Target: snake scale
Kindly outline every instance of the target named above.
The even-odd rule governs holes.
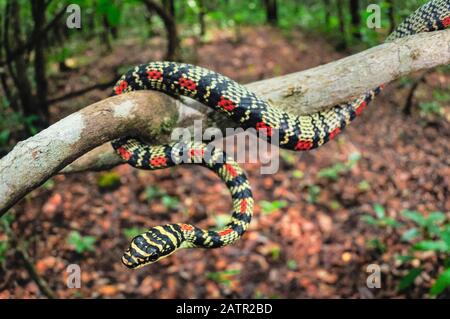
[[[223,112],[245,129],[252,128],[265,135],[269,141],[276,131],[279,135],[279,146],[289,150],[302,151],[314,149],[331,140],[345,128],[382,90],[381,86],[348,103],[335,106],[327,110],[303,116],[295,116],[270,106],[270,104],[233,80],[215,72],[193,65],[171,62],[153,62],[137,66],[122,76],[113,89],[113,96],[136,90],[157,90],[173,96],[183,95],[195,99],[219,112]],[[125,161],[136,168],[151,170],[161,169],[184,163],[201,165],[214,171],[225,183],[231,193],[233,210],[231,222],[219,231],[205,230],[190,224],[179,223],[153,227],[146,232],[134,238],[122,258],[122,262],[129,268],[138,268],[144,265],[156,262],[182,248],[217,248],[231,244],[238,240],[248,228],[252,215],[254,203],[249,183],[244,173],[236,162],[221,150],[203,143],[189,142],[176,142],[165,145],[151,146],[133,137],[124,137],[112,141],[112,146]],[[390,41],[418,33],[444,29],[450,25],[450,0],[434,0],[428,2],[401,23],[398,27],[386,40]]]

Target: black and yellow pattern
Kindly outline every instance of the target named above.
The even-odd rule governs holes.
[[[135,139],[122,138],[113,142],[114,147],[133,167],[153,170],[165,168],[181,164],[196,164],[204,166],[215,172],[226,184],[232,196],[233,211],[231,221],[224,229],[217,231],[207,231],[190,224],[171,224],[153,227],[149,231],[134,238],[129,248],[125,253],[121,261],[129,268],[137,268],[156,261],[171,254],[180,248],[191,248],[195,247],[216,248],[231,244],[241,237],[248,227],[253,213],[253,198],[249,183],[244,173],[235,161],[218,148],[201,143],[189,142],[179,142],[158,146],[150,146],[142,143]]]
[[[297,151],[311,150],[320,146],[331,140],[345,128],[374,98],[382,89],[382,85],[349,103],[335,106],[327,110],[303,116],[295,116],[272,107],[268,102],[260,98],[243,86],[229,78],[215,72],[193,65],[171,62],[150,62],[136,67],[124,75],[115,86],[113,95],[138,90],[155,90],[176,96],[181,95],[190,97],[218,111],[226,114],[243,128],[254,128],[269,139],[273,134],[278,133],[281,147]],[[129,268],[134,268],[157,261],[180,248],[195,247],[212,248],[221,247],[235,242],[247,229],[252,215],[253,201],[249,184],[245,176],[237,164],[220,150],[214,149],[209,152],[207,145],[191,143],[175,143],[158,146],[150,146],[132,138],[122,138],[111,143],[116,151],[130,164],[138,168],[154,170],[184,163],[195,163],[212,169],[223,179],[230,190],[233,200],[232,222],[222,231],[206,231],[189,224],[174,224],[154,227],[147,232],[133,239],[129,250],[124,254],[123,261]],[[388,37],[388,41],[422,32],[426,32],[444,29],[450,25],[450,0],[433,0],[424,5],[408,18]]]

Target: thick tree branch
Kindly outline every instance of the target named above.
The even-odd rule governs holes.
[[[83,154],[108,141],[117,137],[138,132],[152,142],[165,142],[175,127],[190,127],[195,119],[207,120],[202,127],[215,126],[221,128],[236,126],[223,116],[194,101],[186,99],[180,101],[153,91],[139,91],[103,100],[67,117],[31,138],[18,144],[9,154],[0,160],[0,215],[27,193],[41,184],[76,159],[78,160],[64,169],[64,173],[81,171],[89,169],[102,169],[120,163],[120,159],[112,154],[111,146],[105,145],[79,158]],[[262,97],[270,100],[275,107],[298,115],[317,111],[331,105],[343,102],[383,83],[387,83],[409,73],[450,63],[450,30],[427,34],[424,34],[382,45],[347,58],[309,70],[250,84],[246,86]]]

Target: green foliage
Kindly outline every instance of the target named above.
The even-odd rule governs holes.
[[[67,239],[67,243],[70,244],[77,253],[82,253],[95,250],[94,244],[96,241],[96,237],[92,236],[83,236],[77,231],[71,231]]]
[[[0,217],[0,233],[3,233],[3,237],[0,241],[0,267],[5,262],[6,258],[6,254],[10,246],[10,239],[8,235],[11,231],[11,225],[14,220],[14,216],[10,213],[9,212]]]
[[[162,204],[168,209],[175,209],[179,207],[179,199],[176,197],[167,195],[163,195],[161,199]]]
[[[304,172],[300,170],[294,170],[292,174],[293,177],[297,179],[302,179],[304,176]]]
[[[307,201],[310,203],[316,203],[321,190],[320,186],[316,185],[309,185],[308,188],[308,192]]]
[[[364,192],[366,192],[370,190],[371,188],[370,183],[368,181],[364,180],[360,182],[357,187],[359,191]]]
[[[236,276],[240,274],[240,270],[238,269],[229,269],[231,270],[227,270],[216,272],[208,272],[206,276],[208,279],[220,284],[229,285],[231,284],[231,280]]]
[[[110,171],[112,172],[106,172],[101,174],[98,179],[97,183],[99,188],[103,190],[114,189],[120,186],[120,176],[118,173],[114,172]]]
[[[398,290],[401,291],[402,291],[411,286],[414,282],[417,277],[422,273],[423,269],[421,268],[412,268],[401,280],[398,286]]]
[[[357,152],[353,152],[355,153],[350,154],[346,163],[337,163],[330,167],[326,168],[323,169],[318,172],[318,177],[334,181],[338,180],[340,176],[348,172],[358,163],[361,158],[361,154]]]
[[[380,227],[388,227],[397,228],[402,226],[402,224],[395,219],[386,215],[385,210],[383,206],[379,204],[375,204],[373,207],[375,214],[375,218],[371,215],[363,215],[361,219],[363,221],[370,225]]]
[[[287,206],[288,203],[286,201],[282,200],[276,200],[271,202],[263,200],[264,201],[260,201],[259,204],[261,207],[262,211],[264,215],[269,215]]]
[[[288,269],[293,271],[297,270],[297,268],[298,266],[296,261],[291,259],[289,260],[288,260],[286,265]]]
[[[171,210],[179,208],[180,204],[180,202],[178,198],[177,197],[168,195],[165,191],[156,186],[150,186],[145,189],[145,198],[149,203],[153,201],[154,200],[161,200],[161,202],[167,209]]]
[[[119,7],[114,1],[108,0],[98,0],[97,13],[102,15],[106,15],[108,23],[112,26],[116,26],[120,24],[121,18],[121,11]]]
[[[387,250],[387,246],[382,242],[378,239],[371,239],[366,242],[366,244],[367,248],[376,250],[382,253],[383,253]]]
[[[24,116],[22,113],[14,111],[10,106],[9,101],[4,97],[0,97],[0,141],[0,155],[7,152],[12,141],[13,137],[25,131],[32,135],[36,134],[38,130],[35,125],[35,123],[39,118],[36,116]]]
[[[409,244],[409,254],[396,257],[402,264],[407,264],[416,258],[414,252],[433,252],[440,260],[444,259],[445,263],[436,263],[435,267],[439,270],[439,274],[429,292],[431,296],[436,296],[444,292],[446,288],[450,287],[450,262],[446,262],[450,260],[450,221],[444,213],[440,212],[432,212],[425,216],[417,211],[409,210],[402,211],[400,215],[405,219],[413,223],[414,227],[408,227],[394,219],[386,221],[385,210],[381,205],[374,205],[376,218],[367,215],[363,216],[363,220],[369,224],[378,227],[392,226],[396,228],[402,227],[401,240]],[[398,290],[403,291],[410,287],[425,269],[417,267],[412,267],[399,283]]]
[[[420,115],[424,117],[427,116],[437,115],[440,116],[443,114],[443,110],[440,104],[436,101],[433,101],[429,102],[423,102],[419,103]]]
[[[434,90],[433,93],[433,99],[441,103],[445,103],[450,101],[450,94],[448,91],[440,90]]]

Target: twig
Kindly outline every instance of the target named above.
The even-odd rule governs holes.
[[[403,110],[404,115],[411,115],[414,96],[414,95],[418,87],[421,83],[426,82],[426,77],[431,71],[432,70],[428,70],[424,72],[423,72],[421,76],[417,79],[415,81],[412,85],[409,91],[406,101],[404,105]]]

